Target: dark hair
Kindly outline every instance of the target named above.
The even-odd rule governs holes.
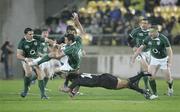
[[[73,27],[75,26],[69,25],[68,25],[66,29],[66,32],[70,30],[75,30],[73,31],[77,32],[75,28]]]
[[[70,39],[73,43],[75,40],[74,35],[72,34],[66,34],[65,36],[70,42]]]
[[[149,24],[149,20],[145,18],[140,19],[140,23],[142,21],[147,21]]]
[[[42,32],[47,31],[49,30],[45,28],[41,30]]]
[[[34,31],[30,28],[25,28],[24,33],[25,34],[26,34],[30,31]]]
[[[158,30],[158,26],[156,25],[152,25],[151,28],[153,29]]]

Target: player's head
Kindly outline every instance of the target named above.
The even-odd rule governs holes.
[[[47,38],[49,35],[49,31],[46,29],[42,29],[42,31],[41,35],[43,38]]]
[[[27,39],[31,40],[33,37],[34,33],[32,29],[30,28],[25,28],[24,33]]]
[[[69,45],[75,41],[74,35],[72,34],[66,34],[65,37],[65,44]]]
[[[74,26],[70,25],[68,25],[66,29],[66,33],[69,34],[71,34],[76,35],[77,33],[76,28],[75,30]]]
[[[152,38],[156,38],[158,35],[158,30],[157,26],[152,26],[149,30],[149,31],[148,35]]]
[[[140,27],[144,30],[147,30],[148,29],[150,25],[148,20],[146,19],[141,19],[139,23]]]

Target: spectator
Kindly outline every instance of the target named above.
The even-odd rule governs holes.
[[[164,6],[171,5],[173,6],[176,5],[177,1],[178,0],[161,0],[160,3],[160,5]]]
[[[110,17],[112,21],[117,21],[121,19],[121,11],[116,5],[114,8],[110,13]]]
[[[1,57],[1,61],[4,65],[5,75],[5,79],[9,79],[13,76],[12,75],[10,72],[11,68],[10,67],[10,63],[12,66],[12,55],[14,52],[12,48],[12,46],[9,41],[5,41],[5,42],[2,46],[1,48],[2,52]]]

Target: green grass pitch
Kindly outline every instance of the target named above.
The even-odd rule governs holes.
[[[180,80],[174,80],[174,88],[175,94],[171,97],[164,95],[167,90],[167,85],[164,80],[157,80],[157,86],[159,95],[159,99],[155,100],[146,100],[142,95],[135,92],[131,90],[126,89],[120,90],[108,90],[101,88],[89,88],[81,87],[80,91],[85,94],[81,96],[77,96],[72,99],[66,94],[58,91],[58,86],[63,83],[64,80],[56,79],[48,82],[48,88],[52,90],[46,94],[51,98],[47,100],[41,100],[40,98],[39,91],[37,81],[35,85],[32,85],[29,94],[26,98],[22,98],[18,95],[23,87],[23,80],[0,80],[0,112],[180,112]],[[142,86],[142,80],[140,85]]]

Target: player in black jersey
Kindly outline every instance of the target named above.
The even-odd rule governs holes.
[[[61,91],[65,92],[69,92],[71,97],[75,96],[76,92],[75,94],[73,90],[76,86],[95,87],[102,87],[108,89],[112,89],[117,90],[125,88],[128,88],[136,91],[144,95],[146,99],[150,99],[151,93],[147,90],[139,88],[138,83],[139,85],[139,80],[144,76],[150,76],[150,74],[146,73],[145,72],[143,76],[142,73],[138,73],[138,75],[131,77],[126,80],[121,80],[120,78],[116,77],[111,74],[107,73],[99,74],[82,73],[72,73],[68,75],[67,78],[72,81],[71,85],[69,87],[65,88],[60,88]]]

